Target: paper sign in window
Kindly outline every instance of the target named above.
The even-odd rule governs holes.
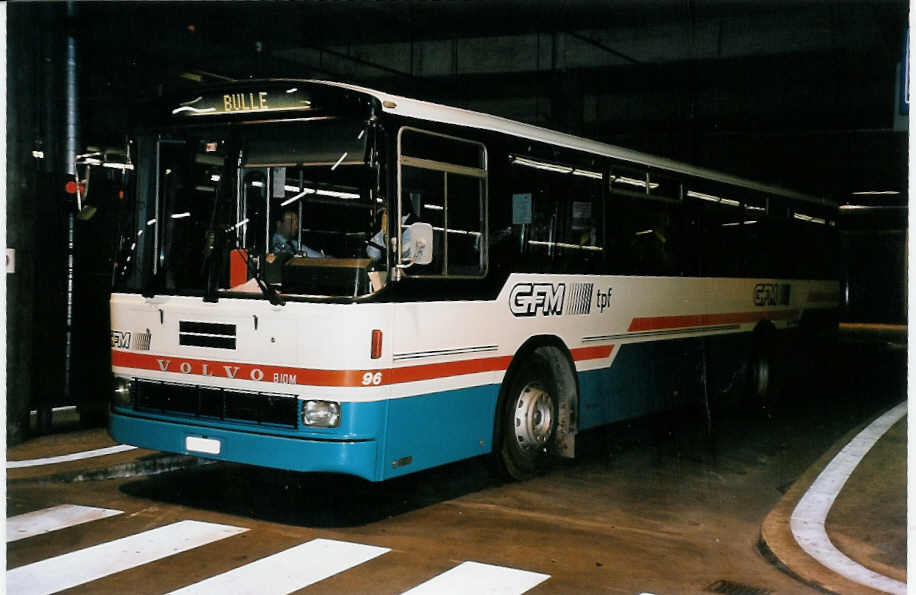
[[[531,224],[532,220],[532,195],[529,193],[513,194],[512,199],[512,224]]]

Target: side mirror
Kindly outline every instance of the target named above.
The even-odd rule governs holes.
[[[424,265],[431,264],[433,257],[433,229],[431,224],[419,222],[412,224],[402,231],[401,262],[406,264],[399,265],[403,268],[411,266],[415,264]]]

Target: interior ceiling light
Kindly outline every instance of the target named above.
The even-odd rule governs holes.
[[[686,196],[702,200],[721,204],[729,206],[740,206],[740,202],[735,200],[720,197],[704,193],[693,191],[688,191]]]
[[[900,193],[899,191],[887,190],[882,191],[864,191],[852,192],[851,194],[856,196],[879,195],[899,195]]]
[[[572,173],[574,175],[596,179],[601,179],[603,175],[599,172],[596,172],[588,170],[574,169]]]
[[[611,176],[610,180],[612,184],[615,183],[619,183],[633,186],[643,188],[647,187],[646,181],[620,176]],[[659,184],[649,182],[648,187],[651,190],[658,188]]]
[[[509,157],[511,163],[542,170],[566,174],[570,173],[574,175],[595,179],[602,179],[602,173],[590,170],[575,168],[569,166],[536,160],[513,155]]]
[[[793,213],[793,217],[798,220],[814,223],[821,224],[825,224],[826,220],[822,218],[813,217],[809,215],[801,213],[796,212]]]
[[[556,164],[534,160],[512,155],[511,159],[512,163],[533,168],[560,173],[573,173],[573,167]]]
[[[907,209],[909,205],[868,205],[848,204],[838,206],[840,211],[859,210],[892,210]]]

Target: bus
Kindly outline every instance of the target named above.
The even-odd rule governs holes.
[[[783,335],[835,328],[841,295],[836,269],[835,205],[826,199],[502,118],[330,81],[272,79],[229,83],[175,98],[130,139],[127,160],[133,169],[132,208],[122,236],[110,305],[113,386],[108,430],[116,441],[144,448],[293,471],[343,473],[376,482],[471,457],[490,455],[511,478],[526,479],[542,472],[555,457],[574,458],[576,436],[583,430],[679,407],[708,361],[723,386],[739,386],[748,400],[770,393]]]

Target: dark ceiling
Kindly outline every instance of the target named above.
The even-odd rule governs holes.
[[[845,200],[854,190],[906,190],[906,133],[896,115],[897,66],[902,59],[908,7],[906,1],[793,1],[777,2],[706,0],[626,1],[370,1],[347,2],[267,3],[78,3],[71,24],[79,40],[84,142],[106,143],[122,134],[148,101],[170,87],[193,86],[226,78],[301,77],[339,80],[506,116],[694,163]]]

